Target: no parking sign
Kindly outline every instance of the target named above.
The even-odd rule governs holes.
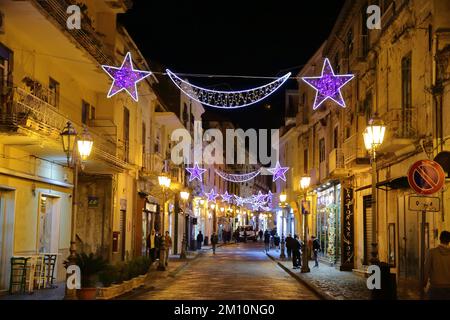
[[[445,174],[441,166],[437,162],[430,160],[420,160],[416,162],[409,168],[407,177],[410,186],[416,193],[424,195],[428,195],[433,194],[441,190],[444,185],[445,181]]]

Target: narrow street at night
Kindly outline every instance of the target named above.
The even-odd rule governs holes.
[[[215,256],[211,252],[206,252],[174,277],[161,282],[155,285],[153,290],[131,296],[127,299],[160,300],[182,300],[186,299],[207,300],[245,299],[254,300],[308,300],[319,299],[316,295],[283,270],[264,253],[264,244],[250,242],[226,245],[218,248]]]

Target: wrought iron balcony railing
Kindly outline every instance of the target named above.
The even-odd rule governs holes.
[[[59,140],[60,138],[60,133],[68,121],[71,121],[77,132],[82,132],[83,129],[81,125],[57,111],[52,105],[29,92],[21,88],[15,87],[13,90],[13,101],[0,116],[0,126],[3,130],[16,131],[18,127],[24,127],[39,132],[44,135]],[[116,157],[117,147],[116,143],[99,135],[95,130],[90,130],[90,134],[94,140],[94,152],[107,160],[122,166],[126,164]]]
[[[367,152],[363,144],[362,137],[362,133],[356,133],[345,140],[342,146],[344,164],[347,164],[354,160],[358,159],[359,158],[366,158],[367,156]]]
[[[387,129],[388,137],[395,138],[400,138],[413,139],[418,137],[417,108],[396,108],[390,110],[381,116],[385,123]]]
[[[81,29],[73,29],[68,32],[73,38],[76,41],[90,54],[101,64],[113,64],[113,60],[109,55],[105,54],[105,49],[102,41],[100,37],[94,29],[89,18],[83,15],[81,22]],[[67,15],[66,11],[69,6],[75,4],[68,0],[32,0],[36,5],[36,6],[50,16],[67,32]]]

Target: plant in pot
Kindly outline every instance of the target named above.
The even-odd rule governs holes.
[[[96,295],[96,286],[95,286],[99,273],[106,268],[108,262],[101,257],[102,256],[97,256],[92,253],[88,254],[84,253],[79,253],[81,254],[77,254],[77,262],[76,262],[80,269],[81,273],[81,289],[77,291],[78,297],[81,300],[91,300],[95,299]]]

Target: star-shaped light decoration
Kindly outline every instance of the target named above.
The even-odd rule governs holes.
[[[205,194],[208,198],[208,200],[206,201],[210,202],[210,201],[212,202],[216,200],[216,198],[220,195],[216,193],[214,189],[211,189],[210,193],[206,193],[205,191]]]
[[[134,69],[131,57],[131,53],[129,51],[125,57],[121,66],[117,67],[112,66],[102,65],[103,70],[113,79],[113,82],[107,96],[109,98],[120,92],[124,89],[136,102],[138,101],[137,84],[139,82],[150,75],[152,72]]]
[[[260,190],[256,196],[254,196],[254,201],[258,203],[265,202],[265,200],[267,196],[267,195],[262,194],[262,193]]]
[[[272,204],[273,196],[272,192],[269,190],[267,196],[267,200],[268,204]]]
[[[228,194],[227,190],[225,193],[221,195],[223,201],[224,201],[228,203],[232,200],[231,199],[232,195]]]
[[[245,202],[245,199],[239,196],[234,195],[234,196],[236,200],[236,205],[239,206],[243,206]]]
[[[324,102],[328,99],[335,101],[339,105],[344,108],[346,107],[345,102],[342,96],[341,88],[351,80],[353,79],[354,75],[350,74],[339,75],[335,75],[329,60],[326,58],[323,65],[321,77],[302,77],[302,80],[316,90],[316,95],[315,100],[313,106],[313,110],[315,110]]]
[[[195,179],[197,179],[200,181],[202,181],[202,174],[208,170],[206,169],[201,168],[197,165],[199,164],[195,162],[194,167],[189,168],[188,166],[186,169],[190,174],[189,181],[190,182]]]
[[[276,167],[274,168],[267,169],[269,172],[273,174],[273,182],[279,179],[281,179],[284,181],[286,181],[285,173],[289,170],[289,167],[281,167],[279,162],[277,160]]]

